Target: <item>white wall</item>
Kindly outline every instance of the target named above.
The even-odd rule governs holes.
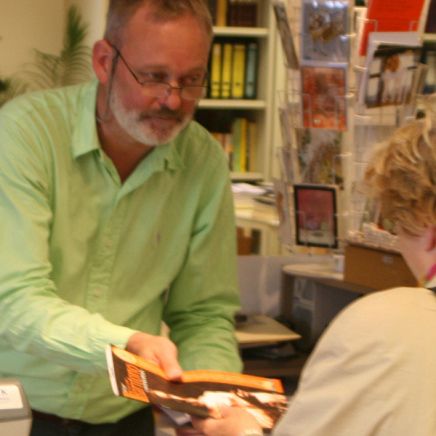
[[[52,53],[59,53],[62,43],[65,14],[65,7],[64,0],[0,0],[0,76],[9,75],[19,70],[23,64],[32,61],[32,48]]]
[[[68,8],[71,4],[77,5],[85,22],[88,22],[88,34],[85,43],[91,47],[95,41],[102,38],[104,32],[106,15],[108,3],[108,0],[66,0]]]
[[[83,20],[88,23],[88,35],[85,43],[91,47],[96,40],[101,38],[103,34],[108,0],[0,0],[0,76],[8,76],[20,70],[24,64],[33,61],[32,48],[57,55],[61,50],[65,26],[66,11],[71,4],[75,4],[79,7]]]

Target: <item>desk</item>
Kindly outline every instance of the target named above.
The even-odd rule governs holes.
[[[285,265],[282,270],[282,279],[281,310],[282,317],[292,323],[293,306],[295,283],[296,278],[302,278],[310,280],[322,286],[330,288],[339,289],[354,294],[362,295],[376,291],[372,288],[366,287],[344,281],[342,273],[333,270],[331,263],[326,262],[324,263],[302,263]]]

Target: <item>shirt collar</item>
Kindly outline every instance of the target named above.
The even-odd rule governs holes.
[[[100,150],[100,146],[97,131],[95,114],[96,104],[96,98],[98,85],[98,81],[96,79],[82,86],[79,93],[78,98],[79,102],[76,107],[77,112],[75,118],[75,123],[72,138],[72,149],[73,157],[77,158],[85,154],[95,150]]]

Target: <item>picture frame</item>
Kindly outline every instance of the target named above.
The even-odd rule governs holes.
[[[336,186],[307,184],[295,184],[294,189],[295,232],[297,245],[312,247],[324,247],[333,249],[338,247],[338,231],[337,208],[337,190]]]

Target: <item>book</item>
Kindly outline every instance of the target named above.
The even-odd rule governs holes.
[[[287,66],[292,69],[299,69],[299,63],[294,43],[294,41],[289,22],[286,6],[283,0],[273,0],[272,4],[277,25],[283,49],[285,56]]]
[[[252,41],[247,43],[246,48],[246,60],[245,77],[245,81],[244,98],[249,99],[255,99],[257,95],[257,80],[258,58],[258,45],[256,41]]]
[[[224,42],[222,49],[222,57],[221,92],[221,97],[226,99],[231,98],[232,84],[232,62],[233,44],[230,42]]]
[[[221,98],[222,68],[222,44],[219,42],[214,42],[211,49],[210,68],[211,73],[210,80],[210,98]]]
[[[370,0],[368,5],[367,14],[363,30],[359,52],[360,56],[365,56],[367,51],[368,36],[371,32],[402,31],[418,31],[420,20],[423,12],[424,0]]]
[[[302,93],[303,125],[308,128],[319,128],[339,130],[346,130],[347,126],[346,101],[345,102],[346,84],[346,65],[339,64],[336,66],[301,66]]]
[[[314,2],[311,0],[304,0],[302,8],[302,26],[301,47],[302,59],[309,60],[347,62],[349,58],[350,47],[349,30],[349,5],[348,1],[326,1]]]
[[[232,127],[232,138],[231,140],[233,149],[232,164],[232,171],[237,172],[247,172],[247,138],[248,120],[243,117],[238,117],[233,120]]]
[[[240,99],[244,97],[245,79],[245,69],[246,47],[245,43],[235,42],[233,45],[232,77],[232,98],[238,98]]]
[[[228,0],[216,0],[216,10],[215,25],[218,26],[227,26],[227,22]]]
[[[213,24],[214,25],[216,25],[216,12],[217,0],[208,0],[208,6],[211,16]]]
[[[183,372],[180,382],[170,381],[161,368],[157,365],[127,351],[111,345],[106,349],[106,356],[110,381],[115,395],[151,404],[163,410],[171,410],[201,417],[220,417],[220,406],[234,406],[243,408],[248,412],[253,415],[262,427],[267,430],[272,429],[287,407],[287,398],[284,393],[282,384],[280,380],[229,372],[209,370],[195,370]]]
[[[426,33],[436,33],[436,0],[430,0],[430,3],[427,15],[425,30]]]
[[[247,155],[246,157],[247,161],[246,165],[247,167],[247,171],[254,172],[256,169],[256,159],[257,137],[257,126],[256,122],[252,121],[248,121],[247,132]]]
[[[228,26],[249,27],[257,27],[258,5],[258,0],[229,0],[228,9]]]

